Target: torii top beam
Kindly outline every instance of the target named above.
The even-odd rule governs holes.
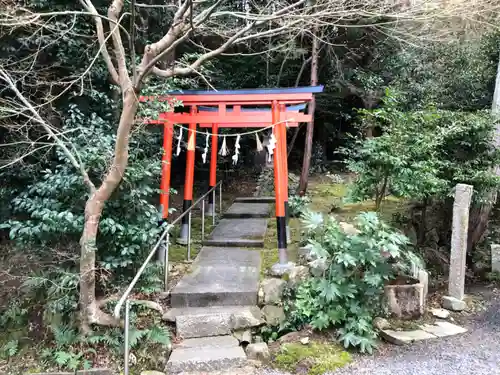
[[[323,86],[312,86],[309,87],[266,89],[255,89],[212,91],[201,91],[193,90],[168,92],[166,96],[153,97],[141,96],[140,101],[147,101],[154,100],[167,101],[180,100],[185,107],[196,107],[198,111],[189,113],[179,113],[171,112],[162,114],[161,119],[180,124],[196,123],[204,127],[216,123],[223,127],[263,127],[272,125],[271,105],[274,101],[281,105],[304,104],[311,101],[314,93],[319,93],[323,91]],[[296,125],[300,122],[308,122],[312,120],[311,115],[299,112],[299,108],[281,106],[286,109],[280,113],[280,120],[285,121],[292,126]],[[209,106],[204,108],[198,106]]]

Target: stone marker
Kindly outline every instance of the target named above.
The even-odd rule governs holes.
[[[446,319],[449,317],[450,313],[448,310],[444,309],[437,308],[435,309],[431,309],[431,311],[432,315],[441,319]]]
[[[439,321],[432,325],[428,324],[423,324],[420,328],[425,331],[438,337],[442,337],[451,336],[459,334],[466,333],[467,329],[464,328],[451,323],[442,321]]]
[[[462,300],[460,300],[450,296],[443,296],[442,300],[442,304],[443,308],[448,310],[455,311],[461,311],[465,310],[467,306],[465,302]]]
[[[492,244],[491,247],[491,264],[492,272],[500,272],[500,244]]]
[[[466,262],[467,240],[468,233],[469,211],[473,190],[473,186],[464,184],[456,184],[453,211],[451,250],[450,263],[449,286],[448,292],[450,296],[463,301],[465,280]]]

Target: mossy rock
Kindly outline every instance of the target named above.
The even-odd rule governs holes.
[[[344,366],[351,362],[351,355],[336,344],[329,344],[316,342],[312,342],[306,346],[300,343],[288,343],[281,346],[273,361],[274,366],[280,369],[294,373],[298,373],[310,375],[322,375]]]

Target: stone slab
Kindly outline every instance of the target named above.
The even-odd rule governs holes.
[[[243,306],[238,305],[234,306],[223,306],[201,307],[191,307],[171,308],[163,315],[163,319],[170,322],[175,322],[178,316],[186,315],[197,316],[195,315],[217,314],[227,314],[228,320],[230,316],[234,313],[247,311],[255,315],[259,315],[260,309],[256,306]]]
[[[113,375],[113,373],[111,369],[103,368],[94,368],[96,369],[81,370],[70,372],[60,372],[58,371],[54,372],[32,373],[27,373],[24,375],[76,375]]]
[[[253,203],[239,202],[235,202],[229,208],[224,215],[225,218],[268,218],[270,214],[270,205],[266,203]]]
[[[260,268],[261,264],[260,251],[254,251],[243,248],[212,247],[203,247],[199,253],[192,267],[215,266],[232,266],[232,265]]]
[[[250,219],[222,219],[206,241],[204,241],[204,245],[209,246],[248,247],[264,247],[264,240],[267,229],[267,219],[261,218],[252,218]]]
[[[412,342],[424,340],[436,338],[436,336],[427,332],[423,330],[403,331],[386,330],[382,330],[380,333],[383,339],[396,345],[404,345],[412,343]]]
[[[232,333],[229,324],[229,316],[223,313],[207,313],[209,314],[197,315],[181,315],[176,318],[176,336],[184,338],[193,338],[217,336],[228,335]]]
[[[237,367],[241,367],[247,364],[247,358],[242,348],[238,346],[234,347],[214,347],[192,348],[180,348],[174,349],[166,365],[166,372],[170,374],[185,372],[208,372]]]
[[[235,347],[239,346],[239,342],[236,338],[231,335],[227,335],[223,336],[206,337],[196,338],[192,338],[184,340],[178,344],[174,345],[174,350],[178,348],[188,349],[189,348],[201,348],[202,351],[205,348],[228,348]]]
[[[236,264],[225,266],[208,266],[198,267],[190,274],[183,277],[174,288],[171,292],[171,307],[195,307],[239,305],[256,305],[260,274],[260,268],[255,267],[241,266]]]
[[[500,272],[500,244],[491,244],[491,266],[492,272]]]
[[[438,337],[452,336],[464,333],[468,331],[467,329],[457,325],[447,322],[439,321],[432,325],[428,324],[422,325],[420,328],[425,331]]]
[[[254,203],[275,203],[275,197],[271,196],[267,196],[269,197],[239,197],[235,199],[235,202]]]

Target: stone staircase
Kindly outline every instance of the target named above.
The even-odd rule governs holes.
[[[260,251],[247,249],[263,247],[272,198],[239,198],[230,208],[205,242],[192,267],[192,273],[185,275],[171,291],[171,309],[165,314],[164,319],[175,322],[177,337],[183,340],[175,345],[167,364],[167,373],[194,372],[208,372],[227,368],[244,366],[248,360],[238,340],[232,336],[232,331],[241,327],[242,321],[261,322],[261,313],[257,305],[261,262]]]

